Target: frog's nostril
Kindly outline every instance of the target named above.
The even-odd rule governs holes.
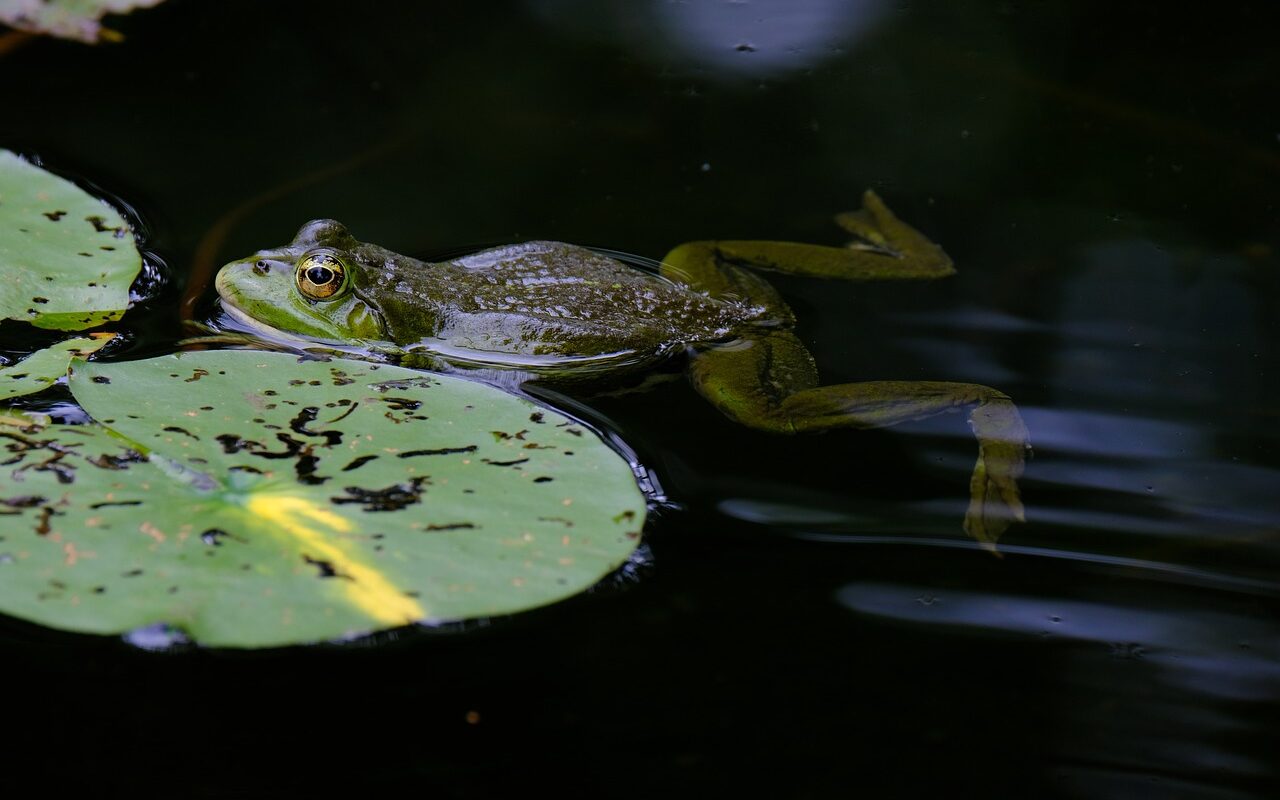
[[[266,275],[269,271],[269,266],[267,262],[259,259],[252,268],[255,275]]]

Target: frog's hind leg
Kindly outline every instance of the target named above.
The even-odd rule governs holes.
[[[1013,402],[1001,392],[977,384],[913,381],[877,381],[820,386],[811,356],[793,333],[787,330],[761,331],[752,338],[694,353],[690,367],[690,378],[699,392],[730,418],[755,429],[779,433],[815,432],[844,427],[877,428],[968,408],[968,420],[980,447],[970,484],[970,502],[964,521],[964,530],[989,549],[1013,520],[1025,520],[1017,484],[1028,447],[1028,433]]]
[[[729,293],[742,296],[735,285],[734,267],[748,267],[804,276],[856,281],[870,280],[933,279],[955,274],[952,262],[942,249],[916,230],[896,217],[873,191],[864,192],[862,210],[837,215],[836,222],[858,238],[844,248],[789,242],[753,241],[705,241],[681,245],[670,252],[663,261],[663,275],[702,288],[713,294]]]

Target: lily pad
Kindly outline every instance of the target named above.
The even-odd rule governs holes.
[[[117,40],[121,38],[117,32],[101,27],[101,19],[108,14],[123,14],[138,8],[150,7],[159,4],[163,0],[0,0],[0,22],[25,31],[48,34],[64,38],[93,43],[103,40]]]
[[[19,362],[0,368],[0,400],[40,392],[52,385],[65,376],[72,357],[86,356],[98,350],[114,338],[114,334],[96,334],[90,337],[79,337],[65,340],[35,352]]]
[[[0,284],[0,318],[25,320],[38,327],[63,330],[80,330],[118,319],[129,304],[129,288],[143,265],[127,221],[109,204],[84,192],[71,182],[50,173],[8,151],[0,150],[0,268],[6,276]]]
[[[65,630],[111,633],[165,624],[208,646],[259,647],[339,639],[404,624],[486,617],[540,606],[586,589],[627,559],[637,545],[646,507],[628,464],[585,427],[557,412],[476,382],[354,361],[300,361],[293,355],[247,351],[185,353],[129,363],[73,363],[70,385],[76,397],[101,426],[52,425],[26,433],[0,427],[0,590],[0,611]]]

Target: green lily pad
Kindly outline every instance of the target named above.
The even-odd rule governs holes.
[[[117,32],[101,27],[101,19],[108,14],[123,14],[138,8],[155,6],[163,0],[0,0],[0,22],[25,31],[48,34],[64,38],[93,43],[103,40],[117,40],[121,38]]]
[[[114,334],[97,334],[91,337],[79,337],[65,340],[37,351],[17,363],[0,367],[0,400],[40,392],[52,385],[65,376],[71,359],[78,356],[83,357],[95,352],[113,339]]]
[[[128,223],[109,204],[84,192],[71,182],[51,174],[6,150],[0,150],[0,268],[6,276],[0,284],[0,318],[24,320],[38,327],[63,330],[80,330],[118,319],[129,304],[129,288],[143,265]]]
[[[338,639],[411,623],[486,617],[544,605],[586,589],[627,559],[637,545],[646,507],[629,465],[590,431],[566,416],[482,384],[385,365],[342,360],[301,362],[293,355],[247,351],[190,352],[129,363],[73,363],[71,391],[101,426],[52,425],[28,434],[0,427],[0,540],[0,612],[71,630],[111,634],[164,623],[209,646],[260,647]]]

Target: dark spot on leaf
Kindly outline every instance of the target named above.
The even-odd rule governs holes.
[[[93,458],[85,459],[90,464],[101,469],[120,470],[125,469],[131,464],[143,462],[147,459],[139,452],[128,448],[119,455],[101,454]]]
[[[95,510],[106,507],[125,506],[137,506],[142,504],[142,501],[138,500],[128,500],[126,501],[105,501],[91,504],[88,508]]]
[[[106,590],[106,586],[95,586],[91,591],[95,594],[103,594]]]
[[[525,456],[514,460],[498,461],[491,460],[486,458],[481,460],[486,464],[494,466],[505,467],[520,465],[529,461],[529,457]]]
[[[550,482],[554,480],[554,478],[547,476],[541,476],[534,479],[533,483],[543,483]]]
[[[195,368],[192,375],[183,382],[193,382],[198,381],[202,377],[209,375],[209,371],[201,368]]]
[[[354,379],[351,378],[343,371],[334,368],[330,370],[334,386],[342,386],[354,383]]]
[[[329,421],[327,424],[332,424],[340,421],[344,419],[356,410],[359,404],[350,404],[346,411],[345,411],[337,417]],[[339,401],[338,405],[344,404],[343,401]]]
[[[443,448],[433,449],[423,449],[403,452],[398,454],[398,458],[406,458],[418,456],[429,456],[468,453],[474,452],[478,449],[476,445],[470,445],[462,447]]]
[[[328,480],[329,476],[318,476],[314,474],[316,470],[319,458],[313,455],[309,445],[302,454],[300,454],[295,464],[295,470],[298,482],[308,485],[319,485]]]
[[[509,433],[502,431],[490,431],[495,438],[495,441],[500,441],[512,439],[524,440],[528,430],[523,428],[522,430],[514,434]]]
[[[215,438],[223,448],[224,453],[229,454],[234,454],[251,447],[261,447],[260,443],[254,441],[246,440],[233,434],[221,434],[215,437]]]
[[[145,573],[141,568],[136,568],[122,573],[122,577],[136,577]]]
[[[108,384],[111,382],[109,377],[100,375],[91,377],[92,382],[100,384]]]
[[[462,523],[428,524],[424,530],[431,532],[456,530],[467,529],[474,529],[478,526],[469,522],[460,522]]]
[[[429,476],[418,476],[405,483],[395,484],[384,489],[372,490],[359,487],[344,487],[347,497],[330,497],[331,502],[338,504],[348,504],[355,503],[364,506],[362,510],[366,512],[395,511],[420,502],[423,484],[429,484]]]
[[[49,302],[48,298],[43,297],[39,296],[31,297],[32,302],[39,304],[46,304]]]
[[[385,398],[379,398],[382,402],[387,403],[391,410],[399,411],[402,410],[417,410],[423,404],[419,401],[408,398],[390,397]]]
[[[342,468],[342,471],[352,471],[379,457],[376,455],[369,455],[359,456]]]
[[[341,443],[343,436],[342,431],[317,431],[309,430],[306,425],[316,420],[319,408],[312,406],[302,408],[290,423],[290,428],[295,432],[307,436],[325,438],[325,447],[332,447]]]
[[[173,432],[185,435],[195,440],[200,441],[198,436],[179,426],[166,426],[162,429],[167,432]]]
[[[57,211],[42,212],[44,216],[48,218],[50,221],[57,222],[61,220],[61,218],[65,216],[67,212],[64,210],[55,210]]]
[[[539,424],[544,424],[544,416],[543,412],[534,412],[529,417],[530,421]]]
[[[277,390],[267,389],[262,392],[266,396],[278,396]]]
[[[338,572],[331,562],[321,559],[313,559],[308,555],[303,553],[302,557],[306,563],[316,567],[319,571],[319,577],[324,578],[340,578],[348,580],[353,580],[351,576]]]
[[[210,411],[214,410],[214,406],[202,406],[201,405],[200,410],[206,411]]]
[[[566,527],[574,527],[574,521],[561,517],[538,517],[538,521],[549,522],[557,522],[561,523]]]
[[[226,531],[216,528],[212,528],[204,530],[200,535],[201,540],[207,545],[218,547],[222,546],[221,539],[231,537]]]
[[[5,499],[0,499],[0,504],[10,508],[20,509],[31,508],[42,504],[46,502],[46,497],[34,496],[21,496]]]
[[[255,467],[247,465],[236,465],[228,468],[228,471],[243,472],[254,474],[264,474],[264,471]]]
[[[636,515],[634,510],[628,509],[613,517],[613,522],[618,523],[625,521],[630,521],[634,519]]]
[[[93,254],[86,252],[81,251],[83,252],[79,252],[76,254],[85,257],[93,257]]]

